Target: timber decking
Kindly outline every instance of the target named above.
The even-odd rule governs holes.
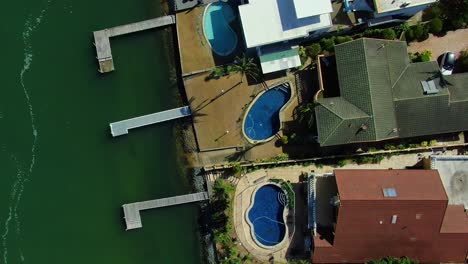
[[[96,48],[97,58],[99,62],[100,72],[103,73],[109,72],[114,70],[114,67],[109,38],[113,37],[127,34],[165,26],[175,24],[175,15],[171,15],[128,24],[106,29],[93,32],[94,38],[94,44]]]
[[[191,115],[191,111],[189,106],[182,107],[164,111],[142,116],[124,120],[112,123],[110,123],[110,128],[112,136],[114,137],[126,134],[128,134],[128,130],[131,129],[149,125],[166,121],[184,117]]]
[[[140,213],[140,211],[145,210],[177,205],[195,202],[201,201],[209,199],[207,192],[200,192],[196,193],[184,195],[165,198],[146,201],[127,204],[123,205],[124,216],[126,224],[126,230],[136,229],[142,227],[142,223]]]

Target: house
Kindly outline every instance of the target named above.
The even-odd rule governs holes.
[[[298,46],[294,45],[294,40],[315,36],[327,31],[331,28],[332,22],[330,14],[332,11],[331,0],[250,0],[248,4],[240,5],[239,10],[241,19],[245,42],[248,49],[255,49],[260,59],[263,73],[268,73],[287,69],[300,66],[301,62],[298,53]]]
[[[468,130],[468,73],[458,74],[441,77],[437,61],[411,63],[407,53],[406,42],[363,38],[335,46],[336,73],[331,76],[337,76],[339,96],[327,97],[327,83],[320,82],[320,89],[313,99],[317,105],[315,111],[318,139],[321,146],[327,146],[363,142],[380,141],[389,139],[414,137],[447,133],[464,131]],[[320,62],[318,68],[321,69],[326,66]],[[319,80],[323,80],[320,69]]]
[[[357,20],[357,24],[366,23],[370,27],[393,22],[404,22],[417,13],[423,10],[438,0],[350,0],[344,0],[345,13],[353,13]]]
[[[463,206],[450,204],[437,170],[335,170],[333,175],[325,176],[312,176],[309,188],[318,193],[308,197],[316,209],[314,213],[317,223],[313,233],[313,242],[312,259],[313,263],[360,263],[388,256],[406,256],[424,263],[456,262],[465,263],[468,252],[468,216]],[[318,192],[323,189],[336,190],[327,196]]]

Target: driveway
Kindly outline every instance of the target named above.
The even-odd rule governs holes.
[[[439,37],[430,34],[430,36],[427,40],[420,42],[412,42],[408,48],[408,52],[416,53],[424,50],[428,49],[432,51],[432,58],[435,60],[446,51],[452,51],[459,55],[460,50],[468,49],[468,29],[460,29],[456,31],[449,31],[445,36]]]

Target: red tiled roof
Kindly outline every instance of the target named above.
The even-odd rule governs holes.
[[[446,210],[441,229],[441,233],[468,233],[468,216],[464,209],[464,205],[449,205]]]
[[[437,170],[334,170],[339,195],[341,201],[348,200],[448,200],[444,188]],[[398,196],[395,197],[384,197],[383,188],[393,188]]]

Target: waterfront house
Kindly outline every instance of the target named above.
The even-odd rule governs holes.
[[[309,215],[309,225],[312,230],[313,243],[312,256],[313,263],[362,263],[388,256],[407,256],[422,263],[434,263],[447,262],[466,263],[468,251],[468,217],[463,205],[450,203],[437,170],[335,170],[332,175],[314,175],[309,178],[309,210],[313,209],[313,213]]]
[[[370,27],[393,22],[404,22],[406,21],[415,14],[423,10],[438,0],[343,0],[344,12],[351,14],[357,20],[353,21],[356,24],[361,24],[365,23]]]
[[[335,57],[327,57],[325,65],[323,58],[319,59],[319,69],[320,91],[314,96],[318,139],[321,146],[327,146],[363,142],[380,141],[389,139],[414,137],[464,131],[468,130],[468,73],[462,73],[449,76],[441,76],[437,61],[411,63],[407,53],[406,42],[363,38],[335,46]],[[336,63],[335,73],[326,73],[333,78],[337,79],[337,88],[327,87],[327,81],[323,79],[322,72],[333,59]],[[335,96],[327,97],[327,89],[336,89]]]
[[[246,4],[240,5],[239,9],[246,46],[249,49],[255,49],[260,60],[263,73],[269,73],[296,67],[301,65],[300,57],[298,53],[299,49],[295,40],[302,40],[305,38],[317,36],[322,33],[326,32],[332,27],[332,20],[330,15],[332,8],[330,0],[251,0]]]

